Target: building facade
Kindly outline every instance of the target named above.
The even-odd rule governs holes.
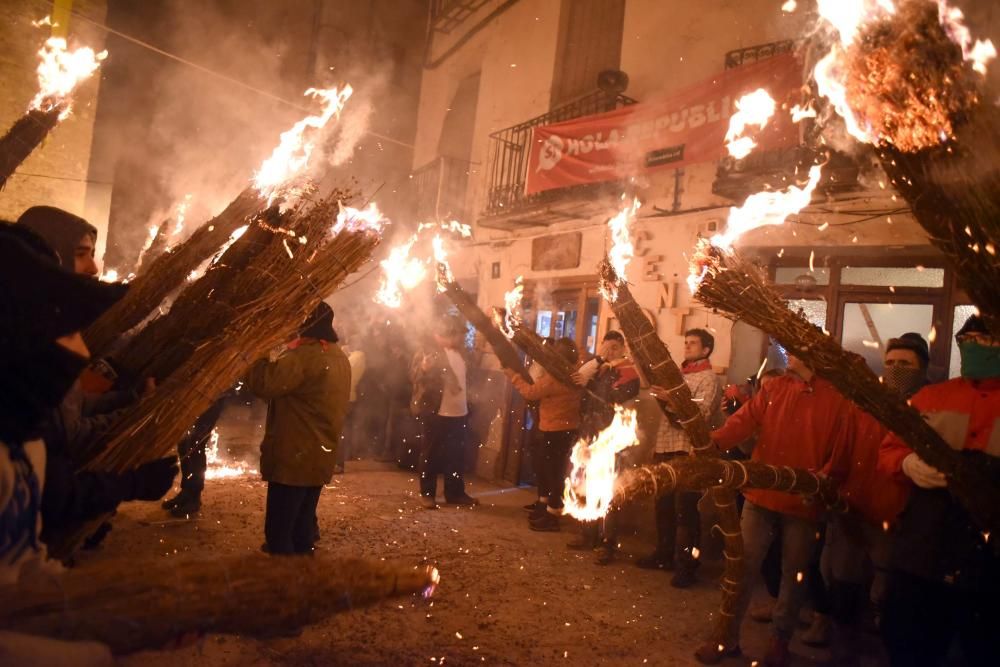
[[[0,218],[14,220],[28,207],[43,204],[56,206],[90,219],[99,229],[99,253],[106,239],[108,198],[102,196],[102,185],[91,178],[89,165],[100,84],[99,72],[80,85],[74,94],[72,114],[58,125],[10,178],[0,196]],[[0,124],[5,130],[27,111],[29,103],[38,91],[38,52],[48,37],[65,37],[71,47],[87,46],[101,52],[107,37],[101,28],[107,9],[106,0],[57,0],[53,2],[19,0],[0,4],[0,78],[4,83],[0,98]],[[33,25],[49,15],[54,25]]]
[[[622,194],[643,203],[632,229],[637,251],[628,273],[636,299],[656,322],[659,335],[678,356],[686,328],[705,327],[716,336],[714,365],[725,381],[739,382],[758,371],[765,356],[781,364],[780,354],[761,332],[713,313],[693,300],[686,285],[688,258],[698,238],[724,229],[730,206],[739,206],[752,192],[805,180],[793,170],[803,150],[799,145],[735,161],[728,158],[617,175],[613,181],[526,193],[533,128],[606,112],[632,104],[659,104],[695,84],[800,48],[814,21],[802,12],[783,14],[781,0],[711,1],[699,3],[666,3],[655,0],[485,0],[438,0],[432,7],[414,156],[417,207],[423,216],[456,216],[475,225],[475,241],[452,260],[457,277],[477,292],[480,307],[499,306],[518,275],[525,277],[527,317],[541,335],[570,336],[591,353],[604,331],[615,326],[610,309],[598,295],[596,268],[610,244],[606,221],[622,207]],[[881,350],[888,339],[910,330],[932,338],[932,375],[939,379],[958,373],[951,335],[971,311],[967,297],[955,286],[955,278],[890,186],[880,179],[861,149],[835,153],[809,207],[782,226],[760,228],[741,237],[736,247],[759,260],[794,309],[799,309],[881,372]],[[494,433],[492,446],[503,447]]]

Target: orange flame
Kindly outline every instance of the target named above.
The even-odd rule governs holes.
[[[748,125],[754,125],[761,129],[765,127],[775,111],[775,101],[766,90],[760,88],[743,96],[736,102],[736,111],[730,119],[729,128],[725,138],[729,154],[739,160],[745,157],[756,147],[756,143],[751,137],[741,136]]]
[[[440,235],[435,235],[432,242],[434,259],[437,265],[437,287],[439,292],[445,292],[445,283],[454,282],[454,277],[449,265],[443,239]]]
[[[974,40],[969,29],[964,23],[964,14],[960,9],[949,6],[946,0],[937,0],[940,22],[949,38],[962,49],[964,60],[973,63],[971,68],[985,76],[987,72],[987,64],[997,56],[997,51],[991,40]]]
[[[348,85],[341,89],[333,88],[328,90],[311,88],[304,92],[306,96],[320,99],[323,106],[320,114],[306,117],[298,122],[289,130],[281,134],[280,141],[270,157],[265,160],[254,177],[254,186],[270,203],[279,195],[280,191],[291,186],[294,180],[302,176],[309,164],[310,158],[327,123],[340,112],[354,90]]]
[[[572,470],[567,481],[563,499],[566,513],[578,519],[588,521],[605,517],[613,500],[618,471],[616,454],[638,443],[636,410],[615,406],[615,414],[611,424],[599,433],[592,443],[582,439],[576,443],[571,454]]]
[[[472,235],[472,230],[470,225],[464,224],[456,220],[452,220],[447,222],[428,222],[419,224],[417,230],[418,233],[428,229],[438,229],[458,235],[464,238],[470,238]]]
[[[629,225],[641,205],[638,198],[634,198],[631,204],[625,206],[614,216],[608,220],[608,226],[612,243],[608,255],[608,259],[618,277],[623,282],[627,280],[626,269],[634,254],[634,247],[630,236]],[[602,284],[600,288],[603,295],[610,301],[614,301],[617,297],[617,286]]]
[[[365,209],[359,209],[341,204],[335,224],[331,227],[331,235],[338,235],[341,231],[356,232],[368,232],[381,233],[388,221],[373,201]]]
[[[822,165],[815,165],[810,168],[808,181],[803,187],[791,186],[784,191],[772,192],[760,192],[750,196],[741,207],[730,209],[725,233],[715,235],[711,241],[714,246],[726,250],[730,249],[735,241],[746,232],[762,226],[783,224],[789,216],[799,212],[810,203],[812,193],[818,185],[822,174]]]
[[[523,319],[522,304],[524,291],[523,276],[518,276],[515,281],[515,285],[513,289],[506,292],[504,296],[505,312],[503,318],[497,322],[502,332],[509,338],[513,336],[515,328],[521,325]]]
[[[219,454],[219,442],[220,436],[217,428],[211,431],[209,446],[205,450],[207,466],[204,477],[209,480],[241,477],[257,474],[257,470],[244,462],[237,461],[230,464],[223,462]]]
[[[67,44],[64,38],[53,37],[47,40],[38,54],[41,60],[37,70],[39,85],[39,91],[28,108],[47,112],[60,105],[65,105],[65,109],[60,114],[60,119],[64,118],[71,112],[68,98],[78,84],[92,75],[107,56],[107,50],[97,53],[89,47],[81,47],[71,52],[67,51]]]
[[[403,291],[413,290],[426,276],[427,271],[423,263],[419,259],[410,257],[410,253],[417,240],[417,235],[412,235],[408,241],[391,249],[388,257],[380,263],[383,273],[381,283],[375,297],[376,302],[391,308],[397,308],[401,307]]]

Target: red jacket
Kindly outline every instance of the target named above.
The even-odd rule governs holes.
[[[1000,378],[976,381],[959,377],[945,382],[929,385],[918,391],[909,401],[954,450],[966,449],[982,451],[995,456],[1000,456]],[[902,472],[902,462],[912,451],[901,439],[890,433],[883,441],[879,459],[879,468],[885,473],[902,480],[909,481]]]
[[[568,388],[547,373],[533,384],[529,384],[518,375],[509,371],[508,376],[516,388],[527,401],[539,401],[539,429],[544,432],[568,431],[578,429],[580,422],[581,390]]]
[[[756,433],[757,441],[750,460],[762,463],[800,468],[822,473],[841,481],[848,470],[849,438],[852,428],[852,404],[828,382],[815,375],[808,383],[792,374],[775,379],[727,420],[724,426],[712,432],[712,439],[723,449],[730,450]],[[818,518],[819,508],[804,503],[801,497],[783,492],[754,489],[745,491],[745,496],[755,504],[774,511],[810,519]]]
[[[849,505],[875,526],[881,526],[886,522],[892,522],[905,507],[909,488],[899,480],[880,471],[878,466],[880,446],[888,431],[878,420],[856,406],[852,406],[853,416],[847,476],[840,489],[842,495]]]

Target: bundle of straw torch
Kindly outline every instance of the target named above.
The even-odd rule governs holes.
[[[862,143],[872,144],[891,185],[904,197],[918,223],[927,231],[930,242],[941,250],[955,268],[960,285],[966,290],[995,335],[1000,335],[1000,263],[996,254],[1000,245],[1000,113],[985,85],[986,68],[998,52],[990,40],[974,39],[959,10],[934,0],[901,0],[891,9],[874,6],[854,17],[854,24],[844,24],[844,13],[832,14],[840,3],[828,3],[819,10],[839,36],[813,73],[820,93],[831,100],[852,135]]]
[[[30,104],[28,111],[18,119],[0,140],[0,188],[4,187],[7,181],[17,168],[42,142],[46,137],[71,111],[71,95],[78,84],[92,75],[108,52],[95,53],[92,49],[85,47],[68,52],[65,38],[50,38],[39,51],[40,63],[38,68],[39,92]]]
[[[163,557],[146,562],[138,569],[133,561],[110,560],[67,571],[57,576],[22,578],[22,583],[0,590],[4,603],[0,608],[0,626],[11,631],[69,640],[102,642],[118,655],[149,649],[158,649],[193,633],[223,633],[271,636],[290,633],[333,614],[364,607],[391,597],[432,594],[441,577],[432,566],[413,566],[366,559],[331,558],[321,555],[306,558],[276,557],[256,553],[209,557],[201,556]]]
[[[826,335],[802,316],[791,311],[777,292],[768,286],[760,269],[731,250],[720,249],[704,239],[692,259],[701,278],[694,298],[735,320],[746,322],[770,335],[821,377],[829,381],[843,394],[904,440],[924,460],[948,476],[950,490],[989,531],[1000,527],[1000,488],[992,480],[986,455],[981,459],[973,452],[959,452],[952,449],[918,412],[880,381],[861,356],[844,350],[832,337]]]

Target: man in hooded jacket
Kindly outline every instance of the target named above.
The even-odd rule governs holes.
[[[48,543],[64,529],[114,510],[124,500],[157,500],[168,491],[176,474],[175,459],[167,458],[146,464],[121,474],[77,470],[77,455],[80,449],[112,424],[120,414],[120,410],[138,398],[135,392],[113,392],[100,397],[86,396],[76,379],[58,407],[50,412],[42,426],[48,462],[46,469],[46,493],[41,504],[45,530],[42,539]],[[44,243],[36,248],[58,262],[62,268],[94,283],[98,270],[94,259],[97,230],[84,219],[54,207],[37,206],[29,209],[18,219],[18,231],[23,235],[32,234]],[[102,528],[98,533],[103,537],[108,528]],[[118,292],[124,295],[124,288],[119,286]]]
[[[316,540],[316,509],[323,486],[331,481],[337,461],[336,454],[349,402],[351,375],[349,360],[337,343],[338,338],[333,328],[333,310],[322,301],[300,328],[299,335],[275,361],[261,359],[250,368],[245,379],[246,386],[254,394],[269,401],[265,434],[261,446],[260,476],[268,483],[265,520],[266,550],[272,554],[310,554]]]
[[[15,584],[20,580],[50,570],[55,566],[46,560],[45,548],[40,538],[42,526],[41,507],[45,484],[46,451],[40,438],[44,419],[56,408],[85,365],[89,354],[79,333],[122,295],[122,286],[98,282],[60,269],[46,244],[26,229],[0,222],[0,394],[5,398],[0,404],[0,584]],[[67,642],[0,631],[0,664],[51,664],[108,665],[113,663],[107,647],[91,642]]]

